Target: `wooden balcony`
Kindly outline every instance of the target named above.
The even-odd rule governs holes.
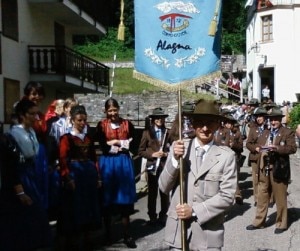
[[[70,76],[78,79],[82,82],[90,82],[95,88],[97,92],[98,87],[103,87],[109,89],[109,67],[105,66],[105,65],[64,46],[28,46],[29,58],[29,68],[30,74],[62,75],[66,76]]]

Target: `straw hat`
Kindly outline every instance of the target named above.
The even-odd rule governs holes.
[[[188,113],[186,114],[192,118],[207,118],[216,120],[220,120],[224,118],[224,117],[220,115],[219,111],[219,107],[217,102],[216,101],[201,99],[200,100],[196,102],[195,107],[193,112]]]
[[[170,115],[165,114],[162,108],[160,107],[156,108],[154,108],[151,115],[149,115],[150,118],[157,117],[163,117],[165,118],[169,116]]]

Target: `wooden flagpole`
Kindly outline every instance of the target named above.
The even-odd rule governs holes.
[[[112,72],[111,79],[110,92],[109,96],[112,97],[113,90],[114,84],[115,71],[116,57],[116,53],[115,51],[113,58],[113,63]]]
[[[184,191],[184,180],[183,163],[183,159],[184,158],[180,157],[179,162],[180,175],[179,176],[180,182],[179,180],[180,190],[180,204],[182,204],[186,203],[185,192],[187,191]],[[182,110],[181,91],[179,87],[178,94],[178,115],[179,121],[178,119],[179,127],[179,140],[182,140]],[[186,224],[185,220],[181,219],[181,238],[182,250],[184,251],[188,251],[187,242]]]

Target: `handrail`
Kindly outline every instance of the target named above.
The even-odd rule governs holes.
[[[80,79],[91,83],[97,86],[104,86],[109,87],[109,67],[93,59],[71,49],[65,46],[41,45],[42,46],[34,45],[28,46],[29,56],[29,69],[31,74],[61,74],[65,75],[67,74]]]
[[[220,91],[224,93],[225,93],[229,96],[233,97],[233,96],[237,98],[240,98],[241,92],[241,90],[238,90],[233,88],[229,86],[225,86],[227,87],[227,90],[221,87],[219,87],[219,93]],[[217,91],[217,87],[213,84],[207,82],[201,85],[205,88],[203,89],[208,89],[212,92]],[[208,88],[205,87],[210,87]]]

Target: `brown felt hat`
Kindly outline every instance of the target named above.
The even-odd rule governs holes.
[[[217,101],[216,101],[201,99],[195,103],[194,111],[190,113],[188,113],[186,114],[192,118],[207,118],[217,120],[222,120],[224,117],[220,115],[219,111],[219,107]]]
[[[273,107],[270,112],[271,113],[269,113],[265,116],[270,117],[283,117],[286,115],[283,115],[281,109],[278,107]]]
[[[237,122],[237,121],[231,114],[227,114],[225,115],[224,116],[223,121],[225,122],[229,121],[227,122],[232,122],[233,124]]]
[[[156,108],[154,108],[151,115],[149,115],[150,118],[157,117],[167,117],[170,115],[165,114],[162,108],[160,107]]]
[[[189,113],[193,112],[194,108],[194,103],[192,102],[187,101],[183,103],[182,108],[182,112],[185,113]]]
[[[255,110],[253,111],[253,115],[257,115],[255,116],[261,115],[262,116],[267,115],[267,110],[263,107],[259,107],[255,108]]]
[[[249,106],[259,106],[259,102],[258,99],[254,98],[252,98],[248,103]]]

